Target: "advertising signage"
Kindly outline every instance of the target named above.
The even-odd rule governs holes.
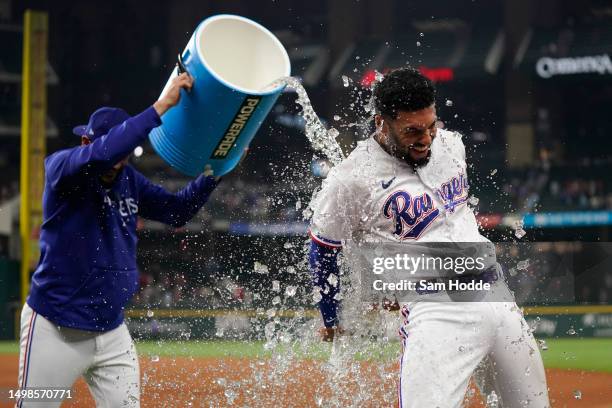
[[[582,74],[612,75],[612,62],[608,54],[602,54],[600,55],[592,55],[573,57],[556,58],[544,56],[537,60],[535,66],[535,71],[540,78],[547,79],[557,76],[562,76]]]

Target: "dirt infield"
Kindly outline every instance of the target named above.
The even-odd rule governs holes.
[[[141,360],[142,392],[142,407],[214,407],[237,406],[264,407],[315,407],[332,398],[340,403],[358,401],[360,407],[396,407],[395,395],[397,366],[392,364],[385,366],[370,362],[349,364],[340,372],[334,372],[325,362],[297,360],[292,361],[258,360],[230,358],[213,358],[163,357],[156,362],[145,356]],[[553,407],[588,407],[593,408],[612,407],[612,374],[548,369],[547,373]],[[17,355],[0,355],[0,388],[15,387],[18,367]],[[75,399],[68,403],[64,403],[63,407],[93,407],[94,403],[84,382],[80,379],[75,387]],[[327,378],[332,378],[332,382],[345,385],[342,389],[333,390],[325,386]],[[470,408],[483,406],[476,393],[469,404]],[[582,394],[581,401],[574,398],[574,390],[580,390]],[[11,407],[7,402],[1,402],[0,407]]]

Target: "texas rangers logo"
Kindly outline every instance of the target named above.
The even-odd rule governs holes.
[[[439,210],[435,208],[432,198],[426,193],[419,196],[412,197],[408,192],[402,191],[396,191],[389,196],[385,202],[383,208],[383,215],[388,219],[393,219],[395,225],[394,234],[400,239],[418,239],[421,235],[433,222],[439,216]]]
[[[444,204],[445,210],[451,213],[460,205],[463,204],[467,201],[469,189],[467,178],[462,172],[459,175],[452,178],[447,182],[443,183],[438,189],[435,189],[436,194]]]

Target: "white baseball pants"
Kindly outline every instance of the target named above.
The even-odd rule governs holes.
[[[452,408],[461,407],[472,375],[481,362],[486,361],[488,373],[493,379],[495,396],[489,394],[491,406],[507,408],[546,408],[550,406],[544,368],[537,344],[515,302],[412,302],[404,305],[402,311],[405,321],[400,330],[403,346],[400,367],[400,379],[399,392],[400,408],[420,408],[425,407]],[[506,290],[505,285],[498,283],[498,290]]]
[[[57,326],[36,312],[26,303],[23,308],[21,316],[19,371],[18,388],[70,389],[80,376],[84,377],[99,408],[123,407],[138,408],[140,404],[140,389],[139,364],[134,344],[125,324],[107,332],[96,332],[79,330]],[[16,403],[16,408],[41,407],[49,408],[60,407],[61,401],[32,402],[21,400]]]

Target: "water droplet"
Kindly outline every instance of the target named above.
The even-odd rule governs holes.
[[[146,315],[148,318],[152,318],[154,316],[154,312],[151,310],[147,310]]]
[[[350,83],[350,79],[345,75],[342,75],[341,80],[342,78],[343,86],[345,87],[349,87]]]
[[[494,390],[487,396],[486,403],[486,407],[489,408],[499,408],[499,399]]]
[[[275,324],[274,322],[270,322],[266,324],[264,328],[264,332],[267,340],[271,340],[274,336],[275,330]]]
[[[459,345],[458,351],[460,352],[464,352],[465,350],[465,346],[461,345],[460,347]]]
[[[517,229],[515,232],[515,236],[519,239],[520,239],[526,235],[526,231],[522,229]]]
[[[224,393],[227,399],[227,401],[229,405],[233,405],[234,401],[236,398],[236,393],[234,390],[230,389],[226,389]]]
[[[287,286],[285,290],[285,293],[287,297],[292,297],[296,294],[297,290],[297,288],[298,287],[294,286],[289,285],[291,286]]]
[[[338,279],[336,275],[332,273],[333,274],[330,274],[327,280],[332,287],[336,287],[338,283]]]
[[[342,118],[338,115],[334,115],[333,117],[334,121],[338,121]]]
[[[422,32],[419,33],[420,37],[424,37],[424,33]]]
[[[526,233],[523,228],[523,221],[521,220],[519,220],[514,223],[514,235],[519,239],[520,239],[526,235]]]
[[[527,260],[519,261],[516,267],[519,270],[526,270],[529,266],[529,259],[525,259]]]
[[[281,291],[280,290],[280,282],[277,280],[273,280],[272,283],[272,291],[277,292]]]
[[[313,291],[313,296],[312,296],[314,303],[317,303],[321,301],[322,297],[322,296],[319,290],[317,289],[315,289],[314,293]]]
[[[492,176],[496,174],[498,170],[497,169],[493,169],[490,174]]]
[[[281,300],[279,296],[275,296],[272,301],[273,306],[274,305],[277,305],[281,303]]]
[[[268,318],[272,318],[276,316],[276,310],[275,308],[271,308],[266,311],[266,315]]]
[[[529,376],[531,374],[530,367],[527,367],[525,371],[525,376]]]
[[[255,261],[254,264],[254,270],[256,273],[265,274],[269,273],[269,271],[268,266],[261,263],[257,261]]]
[[[577,400],[581,400],[582,398],[582,392],[579,390],[574,390],[573,393],[574,398]]]
[[[456,114],[452,117],[457,118],[460,116],[457,114]]]
[[[445,104],[448,108],[449,107],[453,106],[453,101],[449,99],[448,98],[445,102]]]
[[[416,44],[417,47],[420,47],[421,46],[421,42],[419,41],[417,41]]]
[[[576,335],[577,333],[573,327],[570,327],[570,328],[567,332],[568,335]]]
[[[154,363],[159,362],[160,358],[158,355],[152,355],[151,358],[151,362],[153,362]]]
[[[479,200],[478,198],[474,196],[470,196],[468,200],[468,203],[473,206],[477,206],[479,202]]]
[[[538,343],[539,347],[542,351],[544,351],[548,350],[548,346],[545,340],[541,339],[538,339]]]

